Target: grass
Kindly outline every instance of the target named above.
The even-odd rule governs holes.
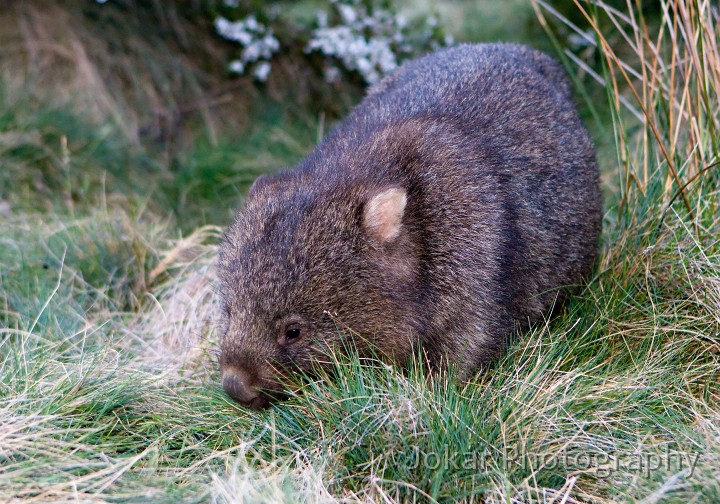
[[[659,22],[578,2],[573,18],[598,27],[592,56],[598,65],[579,68],[576,53],[562,52],[571,71],[594,75],[610,106],[594,103],[601,125],[608,116],[611,149],[602,151],[606,205],[602,253],[594,278],[550,319],[519,335],[501,361],[466,384],[445,376],[429,381],[420,363],[402,370],[351,355],[335,357],[333,370],[304,384],[304,392],[265,412],[248,412],[229,400],[220,387],[215,359],[217,338],[213,264],[220,230],[255,174],[293,163],[309,150],[324,127],[318,114],[276,106],[264,96],[253,118],[233,136],[198,135],[199,141],[173,151],[135,143],[121,128],[82,114],[69,101],[35,100],[10,84],[3,88],[0,122],[0,501],[19,502],[355,502],[720,502],[720,211],[718,207],[718,114],[720,102],[717,15],[706,2],[664,2]],[[539,0],[534,3],[541,27],[564,23]]]

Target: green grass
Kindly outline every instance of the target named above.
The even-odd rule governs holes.
[[[278,171],[291,166],[309,152],[321,131],[322,125],[318,117],[300,115],[297,111],[281,109],[280,105],[269,100],[261,103],[254,110],[256,121],[240,134],[211,144],[207,139],[199,141],[176,157],[170,167],[171,179],[161,185],[160,190],[168,208],[172,209],[182,229],[188,231],[199,225],[210,223],[229,223],[244,193],[256,177],[263,173]]]
[[[720,359],[717,349],[718,291],[686,290],[700,271],[711,283],[720,269],[720,243],[695,244],[688,230],[669,235],[644,256],[639,253],[648,243],[620,243],[607,252],[604,262],[622,269],[600,275],[552,320],[522,335],[498,365],[464,385],[440,378],[428,383],[421,369],[397,370],[377,362],[338,357],[335,370],[307,385],[303,394],[272,410],[258,413],[240,409],[219,389],[217,371],[211,362],[214,336],[210,314],[215,300],[211,291],[213,246],[202,236],[185,244],[164,267],[175,274],[149,291],[158,297],[137,310],[116,311],[117,299],[102,292],[116,275],[83,269],[90,256],[119,270],[127,261],[116,234],[96,232],[115,220],[115,216],[96,214],[90,222],[68,222],[93,235],[98,244],[81,257],[66,254],[62,267],[26,269],[3,271],[4,313],[0,399],[3,472],[0,476],[1,495],[45,500],[72,499],[75,494],[110,501],[230,500],[240,491],[259,496],[280,495],[290,502],[321,494],[376,500],[405,500],[429,495],[439,501],[455,498],[541,500],[551,495],[589,501],[640,499],[660,490],[666,498],[712,500],[718,497],[716,470],[720,454],[716,400]],[[50,224],[3,227],[5,238],[15,230],[35,241],[23,247],[29,257],[43,257],[57,233]],[[155,228],[134,224],[148,244],[139,257],[163,243]],[[136,283],[129,274],[119,283],[132,292]],[[637,464],[648,462],[661,466],[649,473]],[[692,475],[681,472],[700,455]],[[675,264],[678,247],[686,250],[682,262]],[[85,274],[102,285],[94,289]],[[27,289],[13,298],[16,286]],[[675,477],[677,485],[663,489]],[[32,300],[21,306],[16,299]]]
[[[333,368],[302,384],[303,392],[264,412],[245,411],[221,390],[217,367],[217,301],[213,266],[220,231],[256,174],[293,164],[309,150],[325,128],[321,115],[262,96],[241,128],[213,139],[201,126],[193,142],[183,146],[137,144],[111,121],[100,123],[67,100],[37,100],[8,84],[0,94],[0,501],[57,502],[350,502],[720,502],[720,201],[717,133],[720,77],[712,71],[718,40],[697,22],[702,16],[682,17],[687,35],[671,39],[668,24],[647,30],[652,42],[662,28],[660,57],[636,53],[622,42],[621,28],[631,40],[646,40],[641,24],[624,22],[598,11],[613,48],[596,52],[597,70],[611,106],[593,102],[607,141],[601,149],[606,200],[602,253],[594,277],[550,319],[517,335],[504,358],[465,384],[445,375],[429,379],[419,361],[404,370],[350,354],[333,356]],[[650,71],[668,67],[672,52],[685,56],[702,39],[704,67],[683,56],[676,73]],[[619,59],[647,76],[625,80],[618,68]],[[616,99],[619,93],[645,115],[641,122]]]
[[[201,134],[192,145],[175,152],[168,153],[131,144],[119,129],[108,124],[98,128],[91,120],[66,105],[54,105],[48,102],[32,103],[18,91],[8,92],[0,81],[0,163],[3,173],[0,177],[0,201],[4,201],[17,213],[40,211],[59,214],[86,214],[94,208],[118,206],[141,213],[147,209],[155,216],[171,214],[181,231],[188,233],[206,223],[224,224],[229,223],[245,192],[257,175],[289,167],[309,151],[322,131],[321,117],[313,117],[292,107],[283,108],[274,100],[266,98],[251,108],[257,119],[239,132],[215,141]]]

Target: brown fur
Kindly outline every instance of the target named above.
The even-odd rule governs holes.
[[[219,275],[226,315],[221,360],[226,390],[241,401],[257,407],[266,401],[254,392],[260,389],[277,390],[282,377],[277,370],[308,369],[322,358],[323,348],[342,337],[338,327],[352,330],[361,355],[373,350],[401,361],[412,356],[418,342],[435,365],[448,358],[466,376],[501,354],[515,325],[539,319],[566,292],[563,287],[578,284],[590,271],[596,255],[601,218],[601,201],[593,146],[576,112],[565,76],[555,60],[521,45],[459,45],[410,62],[371,89],[367,98],[294,169],[273,177],[263,177],[254,184],[233,225],[227,231],[220,250]],[[298,327],[301,337],[287,340],[288,330]]]

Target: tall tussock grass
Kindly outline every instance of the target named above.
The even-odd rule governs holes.
[[[661,16],[648,20],[638,13],[643,1],[627,1],[627,9],[612,8],[603,2],[573,1],[592,29],[584,32],[562,16],[543,0],[533,0],[541,22],[547,27],[546,11],[573,30],[589,45],[595,47],[602,66],[602,76],[595,72],[569,50],[563,51],[566,57],[592,74],[606,89],[613,118],[613,130],[617,148],[618,180],[614,185],[622,192],[618,216],[637,214],[635,207],[628,204],[638,191],[644,197],[648,191],[659,191],[666,206],[680,198],[691,218],[695,212],[690,201],[694,195],[713,196],[719,170],[715,169],[720,141],[719,121],[720,107],[720,55],[718,51],[718,6],[710,1],[677,1],[661,0]]]
[[[127,140],[133,143],[170,149],[190,132],[186,122],[201,123],[211,138],[224,126],[237,127],[247,110],[248,100],[220,88],[229,51],[222,43],[205,34],[212,29],[206,8],[209,2],[176,2],[162,4],[142,1],[80,2],[61,0],[57,2],[32,1],[6,2],[0,14],[0,68],[12,87],[19,87],[39,99],[51,98],[81,106],[84,112],[97,120],[111,123],[121,130]],[[217,113],[217,108],[231,99],[239,115]],[[244,95],[254,95],[252,86],[244,86]]]
[[[597,111],[608,109],[616,151],[602,158],[607,201],[601,257],[589,282],[550,318],[517,335],[504,359],[466,383],[444,375],[430,379],[420,360],[403,369],[353,355],[333,355],[331,368],[310,379],[298,377],[299,394],[267,411],[249,412],[234,404],[218,386],[216,308],[213,267],[219,228],[206,226],[180,237],[169,223],[115,201],[71,215],[9,214],[0,224],[0,501],[45,502],[556,502],[719,502],[720,498],[720,247],[719,171],[720,63],[717,4],[698,0],[661,0],[659,14],[644,18],[641,2],[574,1],[589,30],[576,28],[588,45],[582,58],[569,50],[562,53],[571,73],[588,75],[607,96],[607,104],[591,103]],[[554,26],[575,27],[543,0],[532,1],[540,20],[552,36]]]

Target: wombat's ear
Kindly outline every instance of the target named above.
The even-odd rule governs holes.
[[[405,189],[395,186],[380,191],[371,195],[365,204],[363,212],[363,227],[370,236],[376,240],[382,243],[390,242],[399,236],[403,217],[407,201],[407,195]]]

